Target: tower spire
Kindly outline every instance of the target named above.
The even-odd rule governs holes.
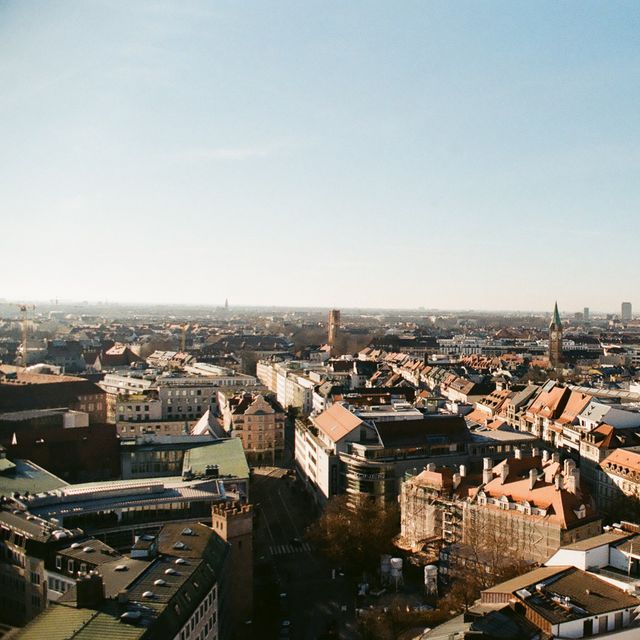
[[[550,327],[556,326],[554,327],[558,328],[562,326],[557,303],[557,301],[556,300],[553,314],[552,321]]]
[[[563,337],[563,330],[557,303],[556,301],[551,322],[549,326],[549,358],[551,366],[555,368],[559,367],[562,361]]]

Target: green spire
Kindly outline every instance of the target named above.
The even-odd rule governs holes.
[[[551,326],[559,327],[563,326],[562,325],[558,309],[557,301],[556,301],[554,309],[552,321]]]

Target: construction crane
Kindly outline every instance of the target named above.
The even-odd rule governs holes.
[[[21,359],[21,363],[24,367],[28,366],[28,309],[35,309],[35,305],[20,304],[18,307],[20,311],[21,323],[21,331],[22,337],[21,346],[22,350]]]

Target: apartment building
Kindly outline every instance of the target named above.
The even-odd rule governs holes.
[[[219,410],[222,417],[223,427],[226,433],[241,440],[245,452],[249,461],[257,464],[264,463],[274,464],[282,460],[284,453],[285,412],[283,408],[274,396],[254,393],[242,393],[230,394],[223,392],[218,393]]]
[[[628,497],[640,500],[640,451],[636,451],[618,448],[610,453],[600,464],[601,472],[598,477],[597,484],[597,491],[602,500],[607,500],[612,504],[617,498]]]
[[[21,640],[34,640],[44,637],[54,640],[65,640],[77,637],[78,629],[87,637],[174,640],[216,640],[230,637],[231,629],[225,622],[224,602],[227,596],[229,580],[228,569],[229,546],[215,531],[203,524],[197,523],[186,527],[181,524],[168,524],[161,529],[156,537],[136,545],[130,556],[123,556],[107,548],[94,549],[95,543],[80,548],[82,556],[93,557],[104,555],[106,560],[90,569],[91,563],[85,562],[86,571],[75,573],[72,586],[45,610],[16,635]],[[55,554],[55,562],[62,561],[66,553]],[[72,555],[77,555],[77,549],[68,548]]]
[[[590,496],[582,489],[579,472],[570,459],[561,465],[557,456],[539,455],[523,456],[517,451],[515,457],[506,459],[494,466],[490,458],[485,460],[481,478],[468,478],[466,467],[459,467],[457,473],[430,466],[420,474],[404,482],[401,489],[401,537],[409,548],[418,548],[428,539],[440,539],[444,542],[485,545],[500,531],[500,543],[511,557],[530,562],[542,562],[563,545],[590,537],[600,532],[601,521],[592,504]]]
[[[105,392],[97,385],[87,379],[70,376],[39,374],[21,370],[4,373],[0,366],[0,412],[11,412],[41,409],[49,409],[63,407],[88,414],[90,424],[104,424],[106,420],[106,401]]]

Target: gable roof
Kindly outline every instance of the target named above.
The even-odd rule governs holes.
[[[312,419],[313,424],[334,442],[337,442],[343,438],[364,423],[361,419],[352,413],[343,405],[336,403]]]

